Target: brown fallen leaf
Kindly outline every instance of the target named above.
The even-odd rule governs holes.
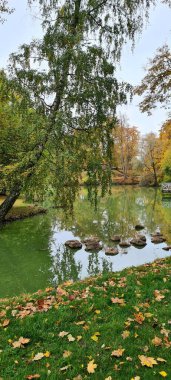
[[[30,342],[30,339],[26,338],[20,337],[18,341],[16,341],[12,342],[13,349],[14,348],[18,348],[23,347]]]
[[[91,360],[87,365],[87,369],[88,373],[94,373],[96,368],[97,368],[97,364],[94,363],[94,360]]]
[[[137,323],[142,324],[145,319],[144,315],[140,312],[136,314],[134,314],[135,320]]]
[[[8,326],[10,322],[10,320],[9,319],[5,319],[2,324],[2,325],[4,328]]]
[[[85,323],[85,321],[80,321],[78,322],[74,322],[76,323],[74,324],[79,326],[80,325],[84,325]]]
[[[6,311],[4,310],[3,309],[0,313],[0,318],[2,318],[6,316]]]
[[[122,356],[124,352],[126,350],[121,348],[113,351],[112,350],[111,356],[119,357],[123,357]]]
[[[162,344],[162,339],[156,336],[154,337],[156,338],[152,339],[153,346],[154,344],[157,348],[157,346],[161,346]]]
[[[156,301],[160,302],[161,300],[165,298],[166,297],[162,295],[159,290],[155,290],[154,293],[154,294]]]
[[[26,376],[26,379],[30,380],[35,379],[41,378],[40,377],[40,375],[38,374],[33,374],[35,375],[30,375]]]
[[[140,359],[141,363],[142,366],[146,366],[151,368],[154,366],[152,365],[156,365],[158,364],[156,360],[152,357],[147,357],[143,355],[139,355],[138,358]]]

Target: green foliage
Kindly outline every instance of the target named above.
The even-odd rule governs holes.
[[[142,112],[148,112],[149,116],[151,114],[151,110],[156,108],[160,102],[160,106],[170,110],[171,86],[171,52],[168,45],[164,45],[164,46],[158,49],[156,54],[154,58],[149,61],[149,65],[147,67],[147,74],[142,81],[141,85],[136,88],[135,91],[138,95],[144,95],[144,99],[140,104],[140,108]]]
[[[8,3],[8,1],[6,0],[0,0],[0,23],[3,23],[5,21],[3,17],[6,14],[11,14],[14,10],[13,8],[9,8]]]

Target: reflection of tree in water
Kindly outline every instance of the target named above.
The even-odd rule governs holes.
[[[77,263],[74,256],[75,251],[65,247],[66,246],[62,245],[57,248],[55,257],[54,255],[53,258],[53,263],[51,269],[50,269],[54,276],[54,280],[56,284],[69,280],[71,280],[76,281],[80,279],[79,277],[82,267],[81,263],[79,262]]]
[[[98,253],[96,252],[89,254],[89,261],[88,265],[87,272],[89,276],[94,276],[100,274],[98,273],[103,273],[107,272],[112,271],[112,263],[108,262],[107,259],[100,259]]]

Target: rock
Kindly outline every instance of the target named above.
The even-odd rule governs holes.
[[[170,249],[170,247],[168,246],[161,248],[166,251],[169,251]]]
[[[108,255],[113,256],[118,254],[119,252],[117,248],[111,248],[109,247],[105,249],[105,254]]]
[[[159,244],[165,242],[166,239],[164,237],[160,236],[154,236],[153,238],[152,236],[151,242],[155,244]]]
[[[85,251],[98,251],[102,249],[102,246],[98,243],[100,242],[94,242],[96,241],[92,242],[86,243],[86,246]]]
[[[143,225],[137,224],[135,227],[136,230],[140,230],[145,228]]]
[[[76,240],[69,240],[65,242],[65,246],[66,246],[70,248],[75,249],[82,248],[82,245],[80,241]]]
[[[150,235],[153,237],[163,237],[163,234],[159,232],[157,232],[153,234]]]
[[[84,244],[88,244],[99,243],[100,241],[100,239],[98,237],[94,236],[90,236],[90,237],[85,239],[82,241]]]
[[[125,248],[130,247],[130,243],[126,242],[127,241],[123,241],[119,243],[119,246],[123,248]]]
[[[110,240],[114,242],[120,242],[121,238],[121,236],[117,235],[115,235],[111,237]]]
[[[135,238],[131,240],[130,243],[136,247],[145,247],[146,245],[146,241],[143,240],[139,238]]]
[[[145,242],[146,242],[146,236],[144,235],[138,235],[137,238]]]

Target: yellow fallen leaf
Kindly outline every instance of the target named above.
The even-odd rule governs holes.
[[[44,354],[42,353],[38,353],[33,357],[32,361],[36,361],[41,360],[44,356]]]
[[[125,350],[126,349],[118,349],[113,351],[112,350],[111,356],[120,357],[122,356]]]
[[[82,336],[77,336],[77,341],[80,341],[82,338]]]
[[[96,342],[98,341],[98,336],[97,335],[93,335],[92,337],[91,335],[91,339]]]
[[[112,380],[112,377],[110,376],[106,378],[104,379],[106,380]]]
[[[60,371],[66,371],[70,366],[71,368],[71,365],[67,365],[67,366],[60,368]]]
[[[112,303],[116,304],[125,305],[125,300],[122,298],[117,298],[119,297],[114,298],[112,297],[111,299]]]
[[[50,352],[48,351],[47,350],[44,354],[45,357],[48,358],[50,357]]]
[[[72,352],[70,351],[65,350],[63,353],[63,358],[67,358],[71,356],[72,354]]]
[[[165,371],[162,371],[158,373],[163,377],[167,377],[167,373]]]
[[[94,359],[92,360],[88,363],[87,368],[88,373],[94,373],[96,368],[97,368],[97,364],[94,363]]]
[[[96,315],[97,314],[100,314],[102,312],[99,310],[95,310]]]
[[[156,365],[158,364],[156,360],[152,357],[147,357],[143,355],[140,355],[138,356],[141,362],[142,367],[143,366],[146,366],[151,368],[154,366],[152,365]]]
[[[123,339],[127,339],[125,338],[129,337],[130,333],[128,330],[127,330],[123,331],[123,333],[121,335]]]
[[[166,360],[162,358],[158,357],[160,358],[157,358],[157,361],[162,362],[166,362]]]
[[[138,376],[135,377],[130,379],[133,380],[140,380],[140,377]]]

